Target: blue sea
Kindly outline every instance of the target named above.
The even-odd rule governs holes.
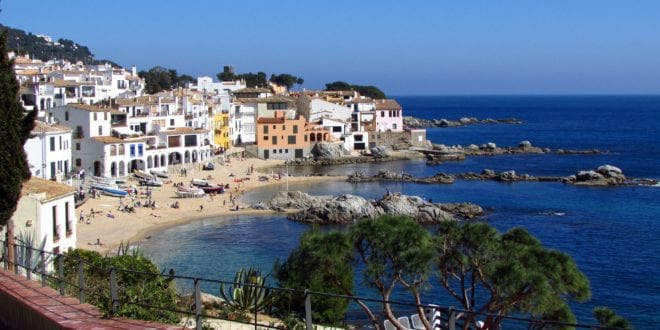
[[[590,314],[594,306],[608,305],[639,329],[654,329],[660,321],[660,189],[656,187],[579,187],[557,183],[504,183],[489,181],[458,181],[451,185],[427,185],[392,183],[353,184],[338,182],[321,185],[290,184],[290,190],[302,190],[312,194],[331,194],[348,193],[371,197],[381,196],[387,189],[430,198],[435,202],[473,202],[485,208],[487,213],[483,220],[503,231],[519,226],[525,228],[540,239],[545,246],[570,254],[590,280],[593,294],[589,303],[572,305],[580,323],[596,323]],[[493,142],[500,146],[516,146],[520,141],[529,140],[533,145],[555,149],[601,149],[609,152],[597,155],[513,155],[486,157],[470,157],[464,161],[427,166],[423,160],[310,168],[292,168],[293,176],[314,173],[347,174],[359,171],[372,175],[382,168],[411,173],[416,176],[428,176],[441,172],[448,173],[479,172],[486,168],[498,171],[512,170],[533,175],[566,175],[608,164],[621,168],[628,177],[660,179],[660,96],[401,96],[396,98],[404,109],[404,114],[424,118],[457,119],[461,117],[496,118],[514,117],[523,120],[523,124],[488,124],[448,128],[427,129],[427,137],[437,144],[463,145]],[[280,216],[242,216],[226,218],[211,218],[177,226],[152,234],[150,239],[141,243],[145,252],[163,268],[175,268],[177,274],[231,280],[238,268],[255,265],[268,272],[276,259],[285,259],[297,244],[299,235],[308,229],[308,225],[291,222]],[[243,203],[269,199],[283,187],[268,187],[243,196]],[[436,284],[426,295],[424,302],[459,306],[443,294]],[[358,278],[358,293],[368,294]]]

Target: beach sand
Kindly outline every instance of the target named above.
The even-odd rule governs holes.
[[[248,191],[269,185],[283,184],[287,181],[284,175],[278,181],[277,174],[272,177],[269,169],[267,174],[259,171],[285,163],[281,160],[264,160],[253,158],[242,160],[233,158],[222,166],[215,161],[215,170],[207,171],[201,169],[202,164],[187,164],[187,176],[180,176],[180,166],[173,166],[168,169],[170,179],[161,179],[166,183],[161,187],[152,187],[152,200],[156,200],[156,208],[136,207],[134,213],[117,211],[120,204],[119,198],[102,195],[98,198],[89,198],[86,203],[76,209],[76,216],[78,220],[81,209],[87,217],[93,208],[94,216],[89,218],[91,223],[77,223],[77,248],[97,251],[103,254],[107,252],[113,253],[121,242],[134,242],[142,240],[151,232],[198,219],[226,215],[259,214],[274,214],[272,210],[255,210],[240,204],[240,196],[237,202],[241,208],[237,211],[233,211],[230,196],[240,195]],[[213,177],[209,181],[215,184],[229,184],[230,190],[212,197],[208,195],[202,198],[176,198],[173,182],[181,182],[188,187],[192,178],[206,178],[209,176]],[[287,180],[291,183],[295,182],[337,180],[342,178],[336,177],[298,177],[292,176]],[[146,187],[138,187],[141,194],[135,199],[143,202],[147,200],[144,194]],[[270,180],[263,182],[258,180],[260,175],[267,175]],[[175,209],[168,206],[178,200],[179,208]],[[240,178],[251,178],[238,183],[233,181]],[[250,175],[246,174],[251,166],[255,171]],[[127,184],[138,185],[136,181],[129,180]],[[131,198],[123,198],[123,203],[129,203]],[[102,246],[96,245],[97,239],[101,242]],[[110,212],[113,217],[109,217]]]

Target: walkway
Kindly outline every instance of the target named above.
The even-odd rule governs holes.
[[[49,287],[42,287],[39,281],[30,280],[0,268],[0,318],[4,324],[12,328],[21,329],[162,329],[183,329],[178,326],[115,318],[103,318],[102,313],[94,306],[87,304],[80,304],[77,299],[65,296],[60,296],[59,292]]]

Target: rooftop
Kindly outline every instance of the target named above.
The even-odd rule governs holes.
[[[55,124],[48,124],[42,121],[38,121],[33,122],[35,123],[34,129],[32,131],[33,134],[38,133],[50,132],[57,133],[65,133],[70,132],[73,130],[72,129],[66,126],[59,125]]]
[[[78,103],[68,103],[66,106],[77,109],[90,112],[110,112],[114,114],[126,114],[112,108],[106,107],[97,106]]]
[[[249,93],[271,93],[271,90],[266,88],[244,88],[240,89],[233,91],[234,94]]]
[[[294,103],[293,99],[287,97],[279,96],[270,96],[272,97],[258,98],[242,98],[235,100],[235,103],[284,103],[282,102],[290,103]]]
[[[379,100],[375,100],[375,109],[378,110],[401,110],[402,108],[401,106],[396,100],[392,99],[377,99]]]
[[[49,200],[57,198],[66,196],[75,192],[76,190],[74,187],[64,184],[49,180],[47,180],[32,176],[28,181],[24,183],[21,192],[22,196],[33,194],[46,193],[46,200]]]

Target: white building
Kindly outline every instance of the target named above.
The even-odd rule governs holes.
[[[239,80],[234,81],[230,81],[214,82],[212,77],[206,76],[196,78],[198,79],[196,84],[189,84],[188,88],[193,91],[197,91],[220,95],[224,94],[227,95],[237,90],[240,90],[246,88],[245,81]]]
[[[76,248],[77,240],[76,233],[77,219],[75,213],[74,193],[76,189],[70,186],[32,176],[22,187],[20,200],[18,201],[17,208],[12,217],[14,228],[14,234],[18,237],[19,233],[32,234],[35,239],[35,244],[39,244],[45,239],[44,251],[62,253]],[[3,232],[1,237],[6,237]]]
[[[379,132],[403,132],[403,117],[402,108],[396,100],[392,99],[380,99],[375,101],[375,120],[376,130]]]
[[[27,140],[24,146],[32,176],[60,182],[70,183],[70,173],[72,164],[71,149],[72,131],[69,127],[58,125],[50,124],[40,121],[35,121],[35,126],[31,133],[32,137]]]
[[[145,170],[166,168],[170,164],[185,164],[202,162],[212,156],[208,129],[198,129],[180,126],[168,126],[168,123],[176,123],[176,119],[183,120],[177,109],[159,108],[163,111],[173,111],[174,115],[170,117],[167,113],[152,112],[150,106],[144,116],[152,121],[145,123],[143,133],[141,124],[128,124],[131,120],[143,118],[139,116],[130,118],[128,113],[113,109],[81,104],[69,104],[63,107],[53,108],[50,112],[57,122],[73,128],[73,144],[72,157],[77,168],[84,168],[86,172],[97,176],[120,177],[130,174],[134,169]],[[133,111],[133,106],[124,105],[124,110]],[[140,109],[145,109],[143,104]]]

